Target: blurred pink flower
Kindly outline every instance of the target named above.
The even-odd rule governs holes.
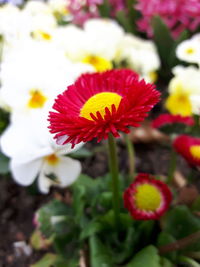
[[[85,21],[91,18],[99,17],[100,16],[98,8],[98,5],[103,4],[104,0],[69,0],[68,3],[67,7],[73,17],[73,22],[76,24],[82,25]],[[125,6],[125,0],[110,0],[108,1],[111,6],[112,14],[110,14],[114,16],[116,12],[124,8]]]
[[[135,7],[138,10],[142,13],[142,17],[138,21],[138,26],[140,30],[147,33],[150,38],[153,34],[151,24],[151,20],[155,15],[159,15],[170,29],[174,38],[178,37],[181,32],[185,29],[192,31],[196,30],[200,23],[200,0],[139,0]]]

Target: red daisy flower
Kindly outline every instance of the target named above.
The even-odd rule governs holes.
[[[153,119],[152,126],[154,128],[160,128],[164,127],[168,125],[178,124],[182,124],[186,126],[193,126],[194,124],[195,123],[193,118],[188,116],[184,117],[180,115],[162,114],[161,113],[154,121]]]
[[[198,138],[186,135],[180,135],[174,140],[173,145],[174,149],[186,159],[190,165],[195,166],[200,166],[200,138]]]
[[[74,84],[68,87],[68,89],[58,96],[53,107],[57,112],[50,112],[49,118],[50,124],[49,128],[51,133],[56,133],[55,137],[58,144],[72,143],[72,147],[80,142],[85,142],[97,138],[98,143],[103,139],[107,139],[110,132],[116,137],[119,137],[119,131],[129,133],[128,126],[132,126],[137,127],[141,121],[143,121],[147,114],[159,100],[160,93],[156,90],[154,85],[147,83],[143,80],[139,80],[139,76],[134,72],[130,70],[123,69],[121,70],[113,70],[100,73],[84,74],[80,76]]]
[[[168,209],[172,199],[172,195],[167,185],[161,181],[153,178],[148,174],[139,173],[134,182],[129,186],[124,193],[124,205],[129,211],[132,217],[137,220],[152,220],[159,219]]]

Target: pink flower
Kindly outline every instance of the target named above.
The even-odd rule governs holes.
[[[186,117],[184,117],[180,115],[173,115],[165,113],[160,115],[155,119],[152,122],[152,127],[155,128],[161,128],[166,126],[169,125],[175,126],[175,124],[178,124],[188,126],[193,126],[195,123],[193,118],[188,116]]]
[[[200,0],[139,0],[135,7],[138,10],[142,13],[142,17],[138,21],[138,26],[140,30],[147,33],[150,37],[154,34],[151,26],[151,20],[155,15],[159,15],[170,29],[174,38],[178,37],[181,32],[186,29],[191,31],[195,31],[200,24]]]
[[[67,7],[73,17],[73,23],[81,25],[87,20],[91,18],[99,17],[100,16],[98,8],[99,5],[103,4],[104,0],[87,0],[83,1],[77,0],[70,0],[68,1],[68,5]],[[111,7],[112,13],[111,15],[114,16],[116,12],[124,8],[125,7],[124,0],[110,0],[108,1]]]

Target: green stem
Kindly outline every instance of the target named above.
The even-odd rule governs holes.
[[[177,160],[176,153],[172,147],[171,151],[169,165],[168,175],[167,182],[169,184],[173,181],[175,169],[176,169],[176,162]]]
[[[118,227],[119,223],[120,205],[119,185],[119,178],[118,163],[117,158],[116,143],[114,138],[112,134],[109,134],[108,142],[109,148],[109,163],[110,171],[112,179],[112,183],[113,201],[113,205],[115,220],[116,227]]]
[[[129,160],[129,173],[131,180],[132,181],[134,177],[135,173],[135,153],[134,146],[129,137],[126,133],[124,136],[126,143],[128,152]]]

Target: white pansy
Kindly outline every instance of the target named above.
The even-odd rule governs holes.
[[[196,95],[192,95],[190,98],[192,105],[193,109],[193,113],[199,115],[200,115],[200,94]]]
[[[69,20],[71,17],[67,8],[67,1],[65,0],[48,0],[48,2],[47,3],[52,12],[55,16],[56,17],[59,19],[60,17],[65,20]]]
[[[191,38],[193,39],[186,40],[179,44],[176,50],[176,56],[181,60],[191,63],[200,63],[200,41],[196,38]]]
[[[126,34],[122,40],[121,41],[118,50],[118,56],[115,60],[119,62],[124,60],[127,62],[128,66],[135,70],[137,72],[148,81],[153,81],[154,75],[154,73],[158,70],[160,66],[160,62],[158,54],[156,50],[156,48],[153,42],[149,40],[147,41],[130,34]]]
[[[191,66],[187,67],[179,66],[175,66],[177,67],[173,68],[173,74],[175,75],[172,79],[169,84],[169,92],[171,93],[175,93],[179,88],[181,86],[182,90],[187,93],[192,94],[200,94],[200,72],[198,68]]]
[[[29,16],[34,17],[40,15],[51,15],[52,13],[52,12],[49,6],[44,2],[40,1],[31,0],[27,2],[24,7],[23,10],[29,14]]]
[[[64,187],[73,183],[79,175],[81,171],[81,166],[80,162],[65,156],[65,155],[75,151],[68,143],[68,145],[60,146],[56,145],[48,131],[46,114],[41,113],[30,117],[13,115],[11,123],[0,138],[2,152],[10,158],[10,167],[14,180],[21,185],[26,186],[30,185],[38,176],[38,185],[41,192],[48,193],[50,186],[54,185],[60,187]],[[54,175],[56,179],[51,179],[48,175]],[[81,144],[76,149],[80,148]]]
[[[176,66],[173,70],[173,74],[175,75],[171,80],[169,84],[169,90],[170,96],[175,96],[180,98],[179,101],[183,101],[185,97],[189,99],[190,105],[191,105],[192,113],[197,114],[199,114],[200,102],[200,70],[193,66],[186,67],[180,66]]]
[[[65,90],[67,86],[74,82],[74,81],[80,74],[91,70],[92,69],[84,64],[75,64],[71,62],[64,57],[61,51],[50,45],[45,43],[39,43],[32,41],[22,42],[9,52],[7,54],[1,66],[1,85],[2,83],[1,91],[2,101],[14,111],[17,110],[21,110],[27,113],[39,109],[46,108],[51,106],[55,97],[60,93]]]
[[[90,19],[84,24],[83,29],[81,29],[73,25],[69,25],[61,27],[59,27],[55,33],[54,40],[57,47],[64,50],[65,55],[75,62],[82,62],[86,64],[90,64],[95,70],[100,71],[110,69],[112,68],[112,62],[115,58],[118,50],[119,43],[123,37],[124,33],[123,29],[118,25],[115,21],[107,19]]]
[[[86,36],[87,43],[87,47],[85,48],[88,52],[88,53],[100,55],[105,58],[109,60],[114,60],[115,57],[117,52],[117,48],[120,42],[124,35],[124,31],[122,27],[116,22],[114,20],[106,19],[92,19],[87,21],[84,25],[84,29]]]
[[[17,7],[11,4],[5,4],[7,5],[0,6],[0,36],[1,34],[4,38],[4,41],[7,42],[11,42],[16,39],[18,39],[21,35],[21,28],[23,27],[22,14],[21,10]]]

